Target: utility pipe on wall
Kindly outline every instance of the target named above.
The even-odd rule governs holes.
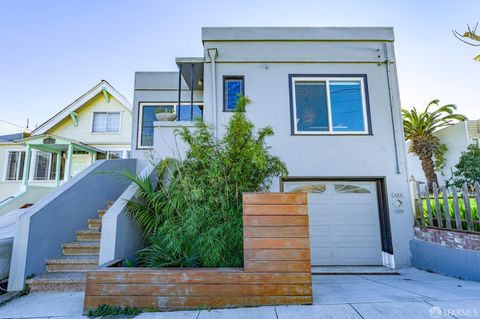
[[[218,113],[216,87],[216,59],[218,55],[218,52],[216,48],[210,48],[212,49],[208,49],[208,54],[210,58],[211,62],[211,86],[212,90],[211,94],[212,98],[212,123],[214,123],[215,135],[215,136],[218,140]]]
[[[395,126],[394,113],[395,115],[394,108],[394,103],[393,99],[391,82],[390,75],[390,65],[391,61],[390,61],[388,48],[386,43],[383,44],[384,48],[385,60],[387,81],[389,97],[390,108],[391,118],[392,129],[394,145],[395,156],[396,168],[396,173],[399,174],[401,173],[399,161],[398,149],[396,129]]]

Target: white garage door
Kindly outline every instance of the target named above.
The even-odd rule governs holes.
[[[329,182],[295,182],[284,183],[284,191],[308,191],[308,197],[309,220],[310,232],[311,260],[313,266],[328,265],[382,265],[381,244],[377,195],[375,182],[349,182],[343,181]]]

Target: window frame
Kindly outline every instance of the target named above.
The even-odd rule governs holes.
[[[373,135],[372,130],[367,78],[367,74],[289,74],[290,111],[291,123],[291,135],[296,136],[368,136]],[[295,87],[295,81],[319,82],[323,81],[326,82],[327,107],[329,131],[298,131],[296,121],[296,110]],[[360,81],[362,98],[362,107],[364,126],[364,131],[333,131],[332,124],[332,114],[330,92],[330,81]]]
[[[26,159],[26,151],[21,149],[6,149],[5,152],[5,164],[4,169],[3,182],[9,182],[13,183],[18,182],[23,180],[23,175],[24,177],[25,172],[23,172],[22,176],[19,176],[19,171],[24,168],[21,168],[22,165],[18,165],[18,166],[15,173],[16,179],[8,179],[8,171],[9,165],[10,153],[16,152],[20,153],[20,160],[19,164],[21,164],[21,153],[23,153],[24,159],[25,161]]]
[[[226,106],[227,106],[227,94],[225,86],[226,80],[240,80],[243,82],[242,89],[242,93],[241,91],[242,96],[245,96],[245,76],[243,75],[223,75],[223,82],[222,80],[223,88],[223,112],[234,112],[237,110],[228,110]]]
[[[101,111],[100,110],[92,112],[91,123],[91,133],[94,134],[120,134],[122,130],[122,124],[123,112],[119,111]],[[94,131],[94,124],[95,114],[100,114],[98,113],[103,113],[107,114],[107,120],[105,128],[105,131]],[[120,114],[119,115],[119,120],[118,131],[108,131],[106,130],[108,126],[108,114],[114,114],[116,113]]]
[[[178,101],[174,102],[152,102],[138,102],[138,114],[137,129],[137,133],[136,150],[146,150],[153,149],[153,145],[151,146],[146,145],[142,145],[141,140],[143,129],[143,124],[142,126],[144,115],[144,106],[173,106],[178,115]],[[202,114],[202,121],[203,119],[204,105],[203,101],[199,102],[195,101],[192,103],[203,107]],[[189,106],[192,104],[189,102],[181,102],[180,105],[185,105]],[[175,121],[181,123],[190,123],[190,121]]]
[[[53,160],[54,156],[55,158],[57,154],[44,151],[36,151],[31,154],[34,158],[33,173],[31,177],[31,181],[48,182],[57,180],[55,178],[51,178],[52,175],[52,169],[55,169],[54,167],[52,168]],[[37,179],[38,157],[38,156],[43,153],[44,154],[48,154],[48,157],[46,171],[47,178],[45,179]],[[53,173],[57,174],[54,170]]]

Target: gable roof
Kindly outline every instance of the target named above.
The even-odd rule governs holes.
[[[32,135],[44,134],[49,130],[54,127],[67,117],[69,117],[71,112],[75,111],[81,107],[103,91],[104,89],[111,95],[121,103],[129,112],[132,112],[132,106],[128,100],[119,92],[105,80],[102,80],[96,85],[88,91],[48,120],[32,131]]]

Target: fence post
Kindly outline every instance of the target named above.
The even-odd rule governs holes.
[[[475,182],[474,185],[474,193],[476,204],[477,212],[477,216],[479,224],[480,226],[480,184],[479,182]]]
[[[438,186],[436,182],[434,182],[432,186],[433,186],[433,192],[435,204],[436,214],[437,223],[437,227],[443,228],[443,222],[442,217],[441,208],[439,200]]]
[[[468,187],[465,183],[462,190],[463,199],[464,201],[466,220],[467,218],[467,228],[469,231],[473,231],[473,223],[471,211],[470,200],[470,194],[468,188]]]
[[[426,226],[426,224],[423,206],[423,202],[421,190],[419,182],[415,182],[415,183],[414,187],[417,194],[417,206],[416,206],[420,216],[421,224],[422,226]]]
[[[452,186],[452,192],[454,208],[454,212],[456,225],[456,230],[461,230],[463,229],[459,209],[458,197],[457,190],[455,186]]]
[[[433,219],[431,203],[430,198],[430,194],[428,185],[425,185],[425,195],[427,207],[428,217],[428,226],[432,227],[433,225],[434,227]]]
[[[440,187],[440,191],[441,190],[444,203],[444,211],[446,223],[446,228],[450,229],[452,228],[450,214],[450,209],[449,205],[448,196],[447,190],[445,186]]]

